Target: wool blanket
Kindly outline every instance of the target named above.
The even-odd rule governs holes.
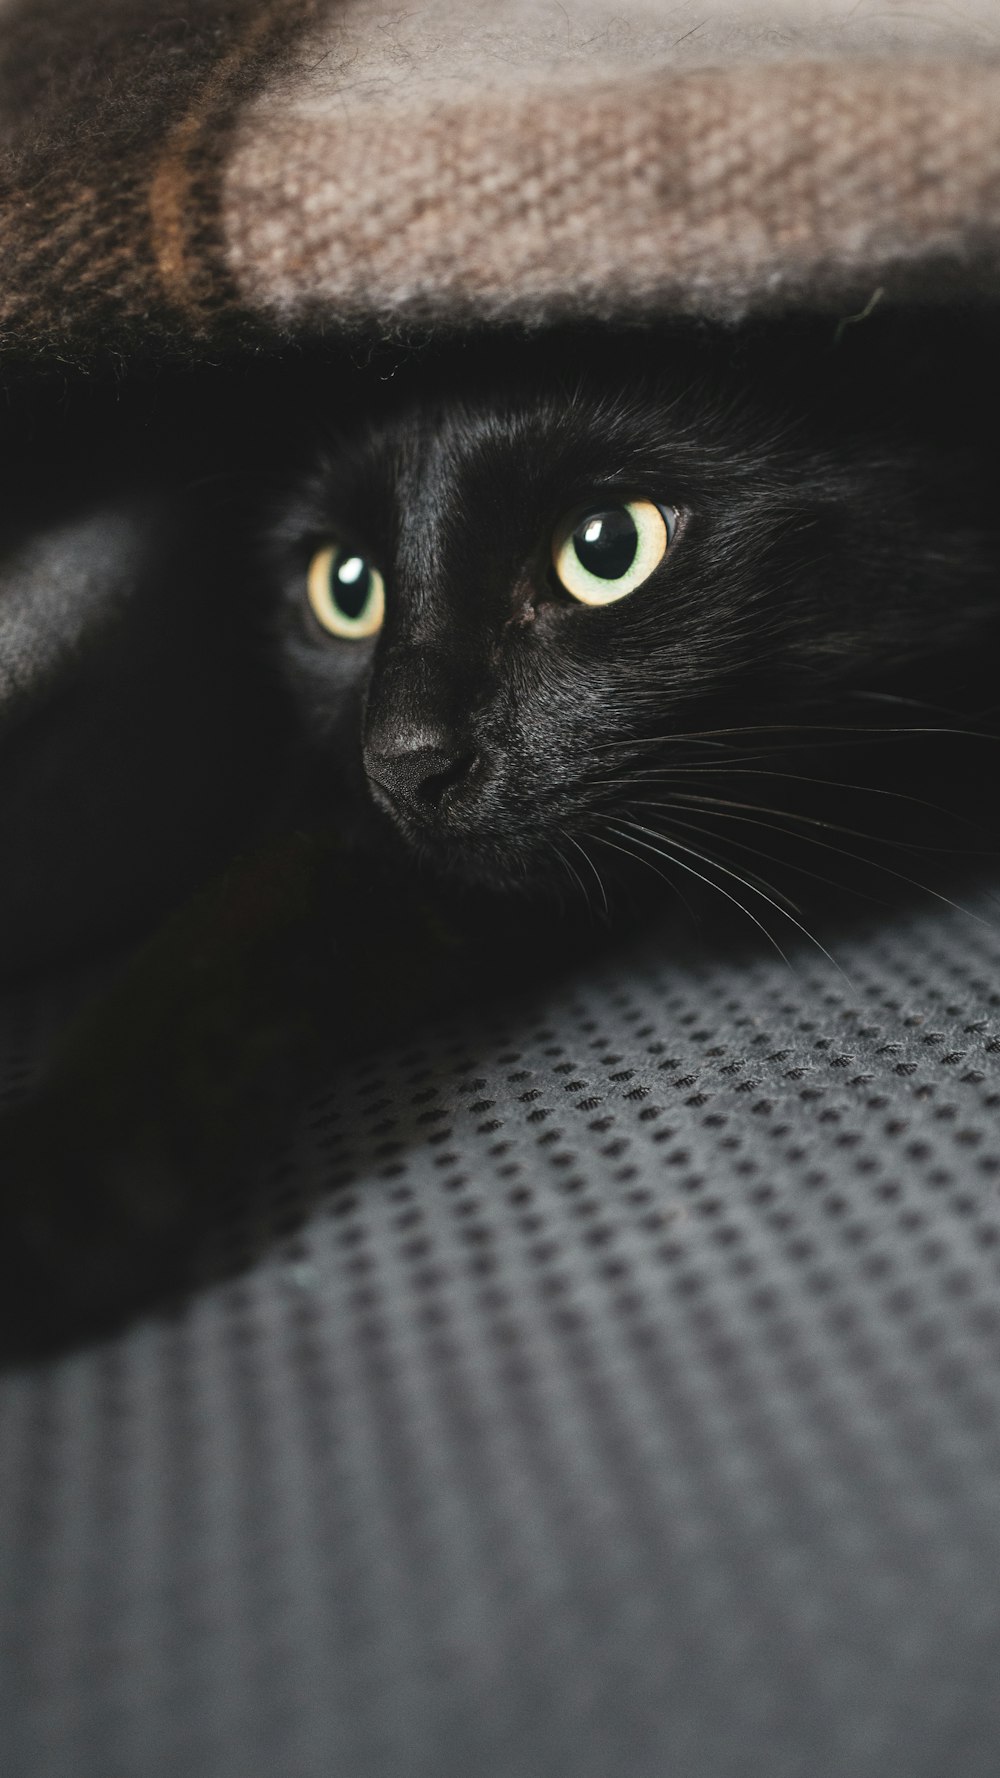
[[[387,0],[2,0],[0,11],[3,266],[0,325],[7,361],[38,354],[82,360],[98,350],[172,349],[191,356],[226,343],[295,338],[325,329],[683,314],[732,319],[808,304],[847,315],[873,301],[988,298],[1000,288],[1000,8],[986,0],[718,0]]]

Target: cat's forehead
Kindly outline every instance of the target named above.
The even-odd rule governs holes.
[[[432,583],[443,585],[456,575],[464,584],[471,573],[477,580],[491,558],[512,573],[516,559],[531,546],[560,485],[562,472],[557,419],[541,397],[490,391],[477,400],[465,394],[419,406],[406,406],[370,433],[366,454],[382,506],[382,532],[391,536],[398,575],[427,597]]]
[[[759,480],[772,447],[773,425],[768,415],[734,396],[687,369],[633,357],[609,366],[582,360],[520,367],[516,375],[482,372],[435,381],[426,377],[384,393],[375,409],[345,428],[316,485],[323,522],[373,554],[400,587],[457,586],[495,576],[498,584],[525,573],[528,562],[547,560],[552,537],[572,512],[595,500],[645,499],[688,510],[735,495]]]
[[[348,472],[372,488],[378,488],[403,513],[429,517],[440,512],[443,498],[474,500],[478,513],[493,506],[511,516],[511,501],[534,508],[591,479],[600,483],[659,451],[669,430],[666,402],[637,381],[611,385],[591,375],[559,373],[509,385],[483,379],[440,395],[411,397],[368,421],[344,447]]]
[[[529,458],[542,452],[550,456],[559,439],[560,425],[571,418],[578,424],[590,418],[583,395],[559,388],[502,388],[487,384],[424,400],[411,398],[368,424],[361,449],[372,464],[379,464],[401,488],[413,493],[426,483],[456,475],[476,466],[498,467],[513,457]]]

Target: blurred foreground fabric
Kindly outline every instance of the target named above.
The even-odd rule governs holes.
[[[803,302],[852,312],[881,288],[886,300],[996,293],[1000,274],[1000,26],[994,1],[892,0],[670,0],[493,0],[428,0],[408,10],[369,0],[203,0],[188,8],[166,0],[6,0],[0,11],[0,101],[6,168],[0,200],[6,256],[0,318],[7,349],[80,354],[157,339],[189,354],[221,340],[344,324],[443,324],[487,318],[529,321],[678,312],[732,318]]]

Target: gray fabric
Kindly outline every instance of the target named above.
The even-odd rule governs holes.
[[[103,1346],[5,1377],[1,1386],[0,1594],[9,1637],[0,1679],[0,1767],[14,1778],[349,1778],[721,1775],[934,1778],[994,1773],[1000,1728],[999,1265],[1000,939],[995,902],[982,899],[983,923],[943,908],[826,935],[845,976],[814,950],[677,957],[673,939],[653,938],[527,1003],[445,1025],[402,1052],[363,1062],[309,1109],[261,1195],[234,1209],[200,1293],[174,1318],[151,1320]],[[15,1062],[27,1038],[11,1028],[6,1051]]]
[[[91,511],[28,532],[3,551],[0,609],[0,724],[4,728],[23,714],[24,706],[42,700],[52,681],[71,673],[83,647],[92,644],[124,611],[142,574],[149,575],[149,514],[110,507],[103,511]]]
[[[118,495],[97,497],[86,483],[93,470],[85,448],[62,458],[63,433],[55,427],[51,447],[55,465],[47,477],[44,462],[14,490],[10,509],[0,522],[0,975],[48,967],[71,948],[116,939],[187,892],[230,848],[268,738],[262,719],[251,734],[246,717],[255,689],[218,592],[219,555],[190,497],[141,483],[139,457],[130,480],[121,468],[104,478]]]

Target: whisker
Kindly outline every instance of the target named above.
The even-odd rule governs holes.
[[[594,830],[591,839],[596,839],[601,846],[608,846],[612,852],[616,852],[624,859],[630,859],[631,864],[641,864],[649,871],[653,871],[653,877],[658,877],[676,897],[687,911],[692,926],[702,926],[703,922],[697,908],[693,907],[678,883],[649,859],[641,852],[636,852],[634,843],[629,843],[627,834],[619,834],[619,839],[625,839],[626,846],[615,846],[614,842]],[[682,871],[688,871],[692,877],[698,877],[698,871],[694,871],[681,859],[670,859]],[[722,889],[718,892],[723,894],[727,892]],[[718,887],[713,883],[711,887]],[[736,907],[741,907],[739,902]],[[771,937],[769,932],[766,937]],[[746,908],[741,912],[747,912]]]
[[[608,782],[627,782],[637,778],[648,777],[654,779],[663,776],[699,774],[713,772],[727,774],[737,766],[751,764],[757,760],[771,760],[775,755],[770,752],[730,754],[724,762],[713,761],[709,763],[684,760],[648,767],[631,767],[626,779],[608,780],[592,778],[587,781],[598,784]]]
[[[992,923],[923,882],[897,870],[880,860],[873,859],[813,835],[796,836],[789,828],[773,823],[763,822],[742,814],[727,814],[726,809],[753,808],[758,806],[726,802],[726,799],[706,798],[695,806],[702,807],[711,804],[713,814],[718,804],[720,819],[733,819],[768,827],[791,838],[802,837],[810,843],[883,872],[939,901],[956,911],[990,928]],[[781,814],[788,820],[823,827],[867,840],[880,837],[837,826],[789,810],[783,811],[765,810],[766,813]],[[946,849],[921,847],[916,850],[946,853]],[[670,807],[670,803],[656,806]]]
[[[596,879],[603,903],[605,917],[610,918],[610,908],[608,898],[603,881],[594,861],[590,858],[583,845],[572,835],[565,830],[561,829],[562,836],[580,853]]]
[[[708,862],[764,899],[796,927],[810,942],[814,944],[838,971],[853,990],[853,986],[841,966],[826,948],[807,927],[776,900],[735,871],[714,859],[705,859],[703,855],[670,836],[665,836],[638,823],[626,821],[625,825],[641,833],[649,834],[698,858],[703,862]],[[640,845],[651,842],[639,840]]]
[[[945,816],[985,836],[981,823],[910,794],[875,785],[860,785],[827,777],[768,770],[747,769],[744,761],[724,767],[688,765],[673,766],[656,770],[640,770],[618,780],[590,779],[593,788],[625,789],[637,783],[670,785],[677,777],[718,773],[726,777],[772,778],[858,794],[875,796],[907,804],[937,816]],[[801,820],[860,838],[876,840],[883,844],[898,845],[902,843],[886,836],[871,835],[816,817],[808,817],[790,809],[782,812]],[[952,848],[927,847],[906,841],[908,849],[926,851],[951,851]],[[699,793],[698,801],[704,803],[722,801]],[[738,806],[755,807],[742,803]]]
[[[750,810],[759,814],[778,816],[790,821],[872,843],[891,846],[898,849],[942,856],[954,856],[955,849],[951,847],[928,846],[914,841],[900,841],[888,836],[851,828],[843,824],[829,821],[821,817],[811,816],[793,808],[775,808],[765,805],[748,804],[741,799],[730,799],[699,795],[682,790],[676,793],[677,800],[686,805],[690,802],[703,811],[730,809]],[[937,814],[948,814],[945,810],[923,803],[918,799],[907,799],[915,801],[917,805]],[[648,806],[669,808],[673,806],[673,800],[660,804],[648,804]],[[990,849],[978,855],[995,857],[995,849]],[[845,856],[859,856],[845,851]]]
[[[762,932],[790,970],[794,971],[790,960],[774,936],[759,918],[734,895],[682,859],[673,857],[671,853],[661,852],[655,847],[648,848],[674,863],[729,901]],[[649,863],[635,851],[634,841],[631,848],[624,854],[641,863]],[[670,879],[653,865],[648,866],[669,883]],[[611,832],[617,833],[619,838],[628,840],[628,836],[620,833],[617,829],[610,828]],[[605,840],[605,844],[612,844]]]
[[[746,820],[748,824],[763,827],[792,839],[802,838],[808,843],[820,844],[809,835],[800,836],[775,823],[759,821],[749,817],[744,818],[713,809],[704,811],[711,819]],[[796,859],[790,867],[798,874],[809,877],[828,888],[843,887],[834,877],[809,868]],[[746,841],[727,836],[724,843],[774,863],[778,862],[774,853],[750,845]],[[640,812],[647,808],[670,811],[672,822],[678,820],[672,803],[640,801],[627,805]],[[884,898],[852,885],[852,893],[880,907],[889,905]],[[718,840],[723,839],[710,828],[694,828],[694,830]],[[801,914],[803,910],[790,898],[786,898],[794,911]],[[692,823],[681,821],[679,825],[695,827]],[[828,849],[840,852],[844,849],[832,846]],[[844,851],[843,856],[853,856]],[[876,869],[881,867],[873,861]]]
[[[671,834],[675,825],[718,844],[733,846],[759,857],[771,856],[758,848],[754,848],[743,841],[727,836],[721,836],[695,822],[671,814]],[[760,886],[771,893],[786,907],[794,913],[802,915],[803,910],[781,890],[762,876],[750,870],[746,870],[745,880],[749,885]],[[721,864],[717,853],[706,851],[703,856]],[[662,808],[670,805],[639,805],[640,813],[644,806]],[[663,838],[670,839],[669,834]]]
[[[577,871],[553,840],[548,840],[549,849],[563,867],[579,891],[585,905],[589,912],[591,906],[587,890]]]
[[[949,707],[936,704],[928,700],[891,692],[857,689],[846,694],[858,700],[902,706],[938,714],[955,720],[960,713]]]
[[[758,723],[686,732],[664,730],[653,735],[602,743],[601,750],[634,749],[641,747],[654,747],[675,743],[715,742],[720,739],[761,737],[767,735],[789,735],[808,738],[808,746],[813,747],[823,744],[816,737],[827,735],[848,738],[834,741],[830,745],[852,745],[860,738],[887,739],[918,735],[1000,741],[1000,735],[988,728],[972,729],[965,726],[928,724],[889,725],[883,724],[811,723]]]
[[[683,892],[672,878],[635,850],[634,846],[628,847],[617,846],[595,830],[590,834],[592,839],[634,862],[638,863],[649,869],[660,880],[664,882],[683,904],[692,920],[696,925],[700,923],[694,909]],[[681,860],[674,860],[682,869],[687,868]]]
[[[845,791],[855,794],[871,795],[898,802],[904,802],[937,816],[945,815],[954,818],[953,812],[919,797],[903,792],[876,785],[868,785],[830,779],[824,776],[817,776],[770,770],[763,772],[747,772],[743,765],[734,769],[734,776],[766,777]],[[967,825],[979,829],[979,824],[958,816]],[[806,817],[824,826],[820,818]]]

